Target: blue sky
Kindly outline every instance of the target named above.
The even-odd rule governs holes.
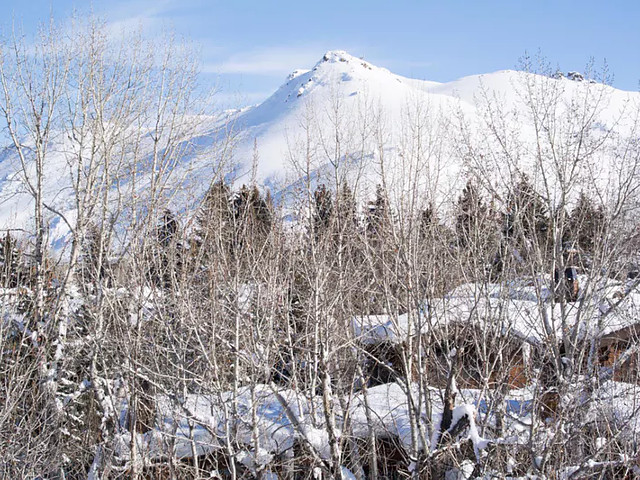
[[[0,0],[4,17],[4,27],[14,18],[28,34],[51,15],[63,21],[74,9],[82,13],[92,10],[105,18],[115,32],[126,26],[141,27],[148,36],[158,35],[167,26],[199,45],[204,78],[222,89],[221,99],[232,104],[255,103],[265,98],[283,82],[287,74],[296,68],[311,68],[328,49],[341,49],[405,76],[438,81],[448,81],[467,75],[514,68],[525,51],[535,53],[540,50],[552,64],[565,71],[582,70],[592,56],[599,66],[605,59],[613,76],[614,87],[638,91],[640,76],[640,0],[579,1],[551,0],[517,0],[487,1],[483,0],[403,1],[329,1],[225,0],[116,0],[87,2],[78,0]]]

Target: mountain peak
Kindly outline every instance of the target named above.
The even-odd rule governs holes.
[[[330,50],[325,53],[321,60],[317,65],[328,62],[329,63],[335,63],[340,62],[354,65],[357,64],[369,69],[373,69],[375,67],[361,58],[354,57],[347,52],[343,50]]]
[[[329,50],[323,55],[322,61],[326,61],[333,62],[337,61],[346,62],[358,60],[347,52],[343,50]]]
[[[286,103],[292,99],[298,98],[308,93],[316,87],[326,85],[333,82],[338,77],[342,83],[349,82],[356,78],[366,83],[370,80],[370,74],[379,75],[391,74],[387,69],[374,66],[361,58],[356,57],[343,50],[328,50],[311,70],[303,69],[297,69],[288,75],[285,82],[269,100],[280,99]]]

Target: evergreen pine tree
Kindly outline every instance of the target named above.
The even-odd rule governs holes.
[[[604,235],[606,228],[606,217],[603,205],[595,205],[593,201],[581,191],[576,205],[571,212],[569,220],[569,229],[568,236],[571,242],[582,251],[589,254],[593,254],[598,240]]]
[[[268,240],[273,224],[273,207],[271,197],[263,198],[256,186],[250,187],[243,185],[233,198],[233,236],[231,246],[231,255],[254,257],[262,251]]]
[[[21,261],[21,254],[17,246],[16,240],[7,232],[2,240],[2,246],[0,250],[0,285],[3,288],[15,288],[20,286],[20,278],[22,275],[22,269],[20,265]]]
[[[522,237],[533,241],[545,242],[549,234],[549,214],[548,210],[539,194],[537,193],[527,177],[523,176],[521,180],[517,185],[514,191],[510,195],[507,204],[507,212],[505,220],[505,236],[512,238]]]
[[[214,254],[222,255],[229,250],[230,232],[233,222],[233,213],[231,203],[231,192],[229,186],[221,180],[213,183],[203,198],[202,204],[195,218],[195,227],[190,239],[191,248],[195,255],[202,257],[204,262]]]
[[[455,229],[454,234],[455,239],[452,243],[457,249],[458,261],[460,265],[458,274],[462,282],[471,279],[486,279],[488,273],[494,273],[497,261],[496,257],[500,250],[500,227],[493,203],[484,200],[478,187],[473,181],[469,180],[463,190],[456,205]]]
[[[157,239],[160,246],[167,247],[173,243],[177,238],[178,223],[176,218],[172,211],[168,208],[163,211],[156,229]]]
[[[173,212],[167,208],[162,213],[159,219],[155,230],[156,236],[156,243],[152,247],[149,252],[150,278],[153,283],[169,288],[172,280],[182,267],[182,254],[183,246],[181,242],[179,231],[179,223]]]
[[[475,243],[479,240],[486,221],[489,216],[488,208],[483,201],[476,185],[470,179],[463,190],[456,207],[456,222],[455,227],[458,245],[462,247],[468,247]]]
[[[359,227],[359,223],[357,209],[357,204],[354,193],[345,180],[341,185],[336,194],[335,203],[335,221],[337,225],[337,230],[341,231],[348,234],[355,234]]]
[[[398,264],[397,249],[393,238],[390,234],[392,227],[392,220],[385,190],[381,185],[377,185],[375,198],[367,204],[365,237],[367,245],[366,246],[370,260],[369,273],[365,278],[367,282],[367,297],[364,307],[368,313],[378,313],[386,311],[386,296],[390,294],[395,295],[399,290],[398,278],[394,275],[398,272]]]
[[[250,231],[253,233],[259,232],[264,234],[268,232],[272,225],[272,205],[269,205],[266,198],[263,198],[256,185],[250,188],[244,184],[234,197],[233,204],[233,209],[234,217],[240,229]]]
[[[438,220],[433,205],[429,204],[426,208],[422,209],[420,216],[420,239],[424,240],[428,238],[430,233],[433,229],[438,223]]]
[[[370,237],[379,237],[385,234],[390,226],[391,221],[389,208],[385,192],[382,185],[378,184],[376,188],[376,196],[374,200],[368,204],[367,219],[367,232]]]
[[[269,191],[264,199],[255,185],[254,185],[251,191],[251,205],[254,224],[254,228],[259,235],[266,237],[271,229],[273,221],[272,215],[273,207]]]
[[[316,189],[314,193],[314,208],[312,224],[314,237],[317,241],[330,227],[334,212],[334,208],[332,194],[327,188],[325,184],[321,184]]]

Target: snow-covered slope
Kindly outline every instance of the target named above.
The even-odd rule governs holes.
[[[330,51],[309,71],[296,70],[274,94],[261,104],[241,113],[235,123],[247,140],[239,143],[236,158],[243,159],[251,158],[255,144],[259,154],[258,176],[264,183],[282,188],[290,185],[308,172],[330,184],[336,176],[348,175],[346,171],[351,170],[352,181],[364,176],[373,177],[380,172],[380,157],[386,152],[392,151],[402,141],[400,127],[409,123],[407,115],[422,115],[432,129],[436,128],[435,119],[444,112],[450,114],[459,109],[461,104],[456,96],[432,93],[433,88],[440,88],[441,84],[401,77],[342,51]],[[462,104],[462,108],[468,112],[473,110],[470,105]],[[249,170],[250,164],[246,164],[245,171]]]
[[[428,159],[430,173],[446,174],[442,180],[450,180],[458,171],[453,144],[460,119],[464,117],[472,128],[480,129],[487,115],[486,102],[501,106],[504,115],[513,114],[513,123],[527,137],[533,137],[527,96],[531,88],[534,100],[545,87],[548,98],[539,101],[556,100],[556,116],[560,117],[577,102],[588,100],[597,104],[597,121],[602,128],[615,128],[622,132],[625,126],[618,121],[621,112],[638,105],[640,95],[589,81],[575,81],[565,77],[554,79],[528,73],[508,70],[482,75],[469,76],[449,83],[440,83],[404,78],[341,51],[330,51],[309,71],[295,70],[278,90],[263,103],[241,113],[237,118],[237,126],[249,140],[239,144],[238,159],[249,159],[256,144],[259,155],[258,177],[268,184],[280,179],[286,184],[299,177],[300,171],[292,171],[291,158],[299,170],[327,167],[334,171],[341,157],[348,156],[373,160],[364,171],[379,173],[381,163],[398,164],[396,156],[401,154],[405,163],[390,169],[412,168],[406,162],[409,157],[417,163],[420,148],[423,159]],[[402,174],[418,174],[414,170]]]
[[[234,131],[232,165],[225,167],[228,177],[240,185],[255,180],[272,191],[276,198],[296,190],[307,178],[312,185],[319,182],[335,185],[346,178],[360,191],[368,195],[384,174],[388,189],[398,202],[416,198],[451,202],[464,180],[461,175],[463,158],[467,155],[461,147],[464,124],[489,155],[495,145],[484,143],[488,115],[503,122],[521,140],[534,138],[526,101],[527,87],[544,84],[551,98],[557,98],[555,116],[559,118],[575,106],[575,100],[587,91],[599,104],[594,122],[603,133],[615,130],[616,135],[635,134],[626,123],[616,122],[621,111],[640,105],[640,95],[587,81],[577,81],[566,78],[553,79],[516,71],[505,71],[467,77],[448,83],[439,83],[405,78],[342,51],[329,51],[309,70],[295,70],[275,93],[261,104],[231,113],[226,119]],[[184,138],[182,153],[167,189],[177,191],[172,200],[174,208],[181,209],[201,196],[210,183],[218,156],[209,148],[221,144],[220,118],[204,118],[190,138]],[[8,148],[0,158],[0,227],[28,227],[31,216],[31,204],[17,157]],[[75,156],[65,147],[66,135],[59,135],[51,147],[45,173],[47,202],[72,221],[75,209],[70,176]],[[68,230],[56,215],[51,214],[51,240],[61,246]],[[497,112],[486,110],[484,99],[495,99],[505,109]],[[519,157],[526,157],[530,150],[524,141],[514,147]],[[147,184],[143,172],[134,189],[143,190]],[[150,154],[150,143],[142,142],[142,150]],[[494,170],[500,169],[499,160],[493,158]],[[606,158],[599,157],[593,161],[604,162]],[[128,183],[126,177],[117,187]]]

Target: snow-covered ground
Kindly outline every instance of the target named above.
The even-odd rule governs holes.
[[[182,458],[222,451],[226,452],[232,435],[239,445],[234,451],[236,459],[253,471],[267,467],[278,455],[290,452],[296,443],[302,442],[321,459],[330,460],[329,440],[322,410],[321,397],[307,398],[298,392],[269,385],[259,384],[252,387],[241,388],[235,400],[231,391],[215,395],[189,395],[181,400],[157,397],[157,427],[144,434],[136,434],[138,448],[148,459],[163,458],[172,455]],[[378,438],[397,439],[407,451],[411,451],[412,431],[407,390],[396,382],[368,389],[367,396],[368,413],[362,391],[349,400],[349,415],[352,429],[346,434],[365,439],[372,432]],[[527,444],[530,431],[532,389],[510,391],[505,399],[507,412],[504,436],[500,438],[483,438],[475,419],[480,419],[484,425],[493,423],[486,409],[486,404],[478,390],[461,390],[453,414],[452,426],[465,416],[470,420],[469,425],[463,432],[463,438],[471,440],[478,456],[490,444]],[[620,439],[636,439],[640,433],[639,417],[640,405],[637,388],[631,384],[609,381],[598,388],[588,400],[586,421],[620,429]],[[442,392],[436,389],[428,389],[428,399],[432,412],[430,420],[421,415],[417,419],[431,451],[436,449],[442,410]],[[129,461],[130,435],[122,434],[115,452],[121,461]],[[337,408],[337,434],[342,435],[344,412]],[[416,384],[410,386],[413,402],[421,396]],[[233,413],[233,404],[237,405],[237,414]],[[423,408],[427,399],[422,396]],[[580,398],[577,391],[576,401]]]
[[[273,456],[291,450],[296,442],[305,442],[321,459],[330,459],[329,443],[321,397],[306,398],[302,393],[272,385],[260,385],[242,388],[234,400],[232,392],[222,392],[218,395],[189,395],[179,401],[162,396],[156,398],[157,427],[144,434],[138,434],[138,447],[152,457],[164,457],[171,452],[179,458],[201,455],[225,448],[232,431],[237,442],[247,449],[237,453],[245,459],[249,456],[254,464],[269,463]],[[397,438],[407,450],[411,450],[412,432],[407,389],[396,382],[368,389],[366,403],[370,412],[366,411],[364,393],[360,392],[349,399],[350,435],[366,439],[370,428],[378,438]],[[479,434],[475,426],[476,408],[479,391],[464,390],[455,409],[453,425],[463,416],[469,415],[471,427],[468,435],[478,448],[486,448],[486,442]],[[428,443],[439,425],[442,412],[441,392],[430,388],[429,393],[432,415],[430,419],[418,418]],[[128,434],[121,438],[118,454],[125,461],[129,455],[130,438]],[[343,427],[345,412],[337,406],[338,435]],[[412,398],[417,399],[420,395],[418,385],[410,385]],[[233,413],[233,404],[237,404],[237,415]],[[256,438],[259,449],[257,456],[255,450]],[[368,416],[373,419],[371,424],[367,421]],[[429,442],[428,448],[436,447]]]

